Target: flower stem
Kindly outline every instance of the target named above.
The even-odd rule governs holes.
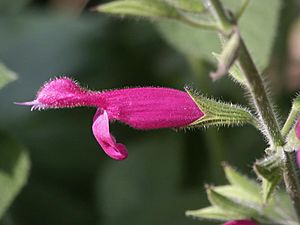
[[[247,81],[247,85],[260,120],[262,128],[266,135],[272,148],[276,148],[285,144],[284,136],[282,135],[270,101],[266,92],[266,88],[253,60],[242,38],[241,38],[239,54],[237,61],[244,74]],[[300,184],[299,169],[295,157],[295,152],[288,152],[284,151],[285,159],[285,165],[283,169],[283,172],[286,189],[293,202],[295,210],[300,222]],[[224,8],[219,0],[204,0],[211,13],[219,24],[222,31],[222,34],[226,39],[235,28],[236,30],[236,24],[228,17]],[[285,134],[289,128],[296,114],[292,111],[287,123],[284,128],[283,133]]]
[[[277,121],[272,107],[269,99],[267,95],[265,86],[261,77],[251,57],[243,40],[241,38],[240,51],[240,56],[239,54],[238,62],[246,78],[251,96],[259,116],[263,126],[264,131],[269,140],[271,147],[279,146],[283,146],[285,143],[280,131],[280,129]]]
[[[269,99],[266,92],[266,89],[261,76],[258,71],[242,38],[241,39],[240,43],[239,56],[237,61],[243,72],[246,78],[247,82],[247,86],[250,92],[253,101],[260,119],[263,126],[263,130],[267,137],[271,146],[272,147],[285,145],[284,140],[281,134],[279,126]],[[223,36],[227,38],[226,34],[234,29],[236,29],[236,25],[229,19],[224,8],[219,0],[205,0],[206,5],[219,24],[220,27],[223,32]]]

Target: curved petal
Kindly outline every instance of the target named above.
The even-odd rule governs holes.
[[[100,111],[98,109],[95,115],[93,123],[92,128],[93,133],[97,141],[103,149],[107,155],[116,160],[124,160],[128,155],[126,148],[123,144],[117,143],[116,142],[115,138],[110,134],[109,125],[109,119],[106,111]]]

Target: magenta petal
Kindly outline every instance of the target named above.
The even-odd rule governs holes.
[[[145,87],[143,88],[132,88],[109,91],[101,93],[101,96],[105,101],[104,109],[108,112],[110,118],[123,122],[134,128],[147,130],[150,129],[169,128],[176,127],[184,127],[189,125],[198,119],[204,116],[204,112],[202,112],[190,96],[186,92],[168,88],[161,88]]]
[[[299,139],[300,139],[300,120],[299,118],[296,124],[296,134]]]
[[[229,221],[223,224],[224,225],[258,225],[257,223],[252,220],[235,220],[233,221]]]
[[[123,160],[127,158],[128,154],[126,148],[123,144],[117,143],[116,142],[115,138],[110,134],[109,125],[109,119],[106,111],[100,111],[98,110],[94,118],[93,125],[92,127],[93,133],[96,139],[100,145],[106,153],[108,155],[112,158],[116,160]]]

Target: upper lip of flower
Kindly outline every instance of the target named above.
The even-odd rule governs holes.
[[[39,91],[35,100],[27,102],[15,102],[19,105],[32,106],[30,110],[41,110],[51,108],[58,108],[84,106],[91,106],[99,108],[94,117],[92,129],[95,137],[99,144],[109,156],[117,160],[122,160],[126,158],[128,154],[124,145],[117,143],[114,137],[110,134],[109,127],[109,120],[118,120],[127,124],[132,127],[140,129],[154,129],[172,127],[182,127],[187,126],[205,115],[187,93],[179,90],[168,88],[156,88],[152,87],[138,88],[132,88],[115,90],[104,92],[94,92],[80,87],[78,83],[66,77],[62,77],[50,81],[43,86]]]

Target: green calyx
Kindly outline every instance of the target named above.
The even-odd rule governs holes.
[[[274,154],[256,162],[255,162],[254,166],[254,170],[257,175],[261,181],[262,194],[263,202],[266,203],[270,200],[274,191],[279,183],[282,179],[282,175],[283,157],[280,151],[278,151]]]
[[[251,114],[249,110],[241,106],[229,103],[226,103],[205,97],[193,91],[189,88],[184,88],[204,114],[204,116],[193,122],[189,127],[198,127],[221,126],[241,126],[245,124],[251,124],[256,127],[258,127],[258,123],[256,118]]]

